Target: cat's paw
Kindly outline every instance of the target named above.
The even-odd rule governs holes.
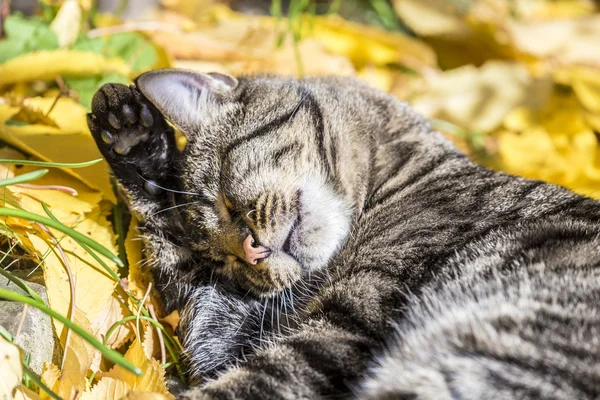
[[[100,151],[110,165],[117,177],[126,186],[134,185],[142,188],[150,195],[157,194],[160,190],[156,184],[161,185],[169,174],[176,147],[173,129],[169,126],[157,109],[133,86],[129,87],[123,84],[104,84],[94,96],[92,102],[92,111],[88,116],[88,125]]]

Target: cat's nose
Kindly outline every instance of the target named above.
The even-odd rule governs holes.
[[[257,245],[255,240],[252,235],[248,235],[245,239],[243,243],[244,259],[247,263],[254,265],[260,261],[267,258],[271,254],[271,250],[261,245]]]

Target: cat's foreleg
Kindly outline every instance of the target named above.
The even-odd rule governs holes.
[[[150,267],[168,309],[181,306],[189,290],[178,276],[181,265],[191,263],[191,253],[180,242],[178,219],[170,211],[177,191],[181,189],[176,169],[179,152],[176,145],[174,131],[154,106],[133,86],[129,87],[121,84],[106,84],[93,96],[92,111],[88,116],[88,125],[99,149],[111,168],[126,196],[131,208],[141,221],[140,228],[146,243],[147,258],[154,263]]]
[[[189,375],[192,381],[198,384],[207,378],[214,378],[216,374],[245,361],[247,356],[253,353],[254,347],[259,345],[259,332],[261,324],[260,317],[263,303],[249,298],[244,298],[218,285],[211,285],[198,287],[190,294],[188,303],[181,313],[180,330],[180,338],[185,349],[189,368]]]

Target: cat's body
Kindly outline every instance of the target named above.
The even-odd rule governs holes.
[[[184,154],[176,152],[171,130],[137,90],[117,85],[105,86],[95,97],[89,127],[140,217],[157,283],[168,307],[183,307],[182,334],[194,378],[217,378],[186,393],[189,398],[266,399],[307,399],[354,394],[364,398],[400,398],[413,399],[596,398],[600,396],[600,204],[559,187],[497,173],[473,164],[404,104],[353,80],[333,79],[233,78],[221,75],[200,75],[174,71],[144,74],[136,85],[189,139]],[[201,192],[204,209],[194,209],[197,197]],[[156,190],[157,184],[181,193]]]

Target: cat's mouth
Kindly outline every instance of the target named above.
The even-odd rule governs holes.
[[[292,250],[292,238],[295,233],[298,229],[301,221],[300,220],[300,215],[298,215],[295,219],[282,246],[281,250],[292,257],[297,260],[296,256]]]

